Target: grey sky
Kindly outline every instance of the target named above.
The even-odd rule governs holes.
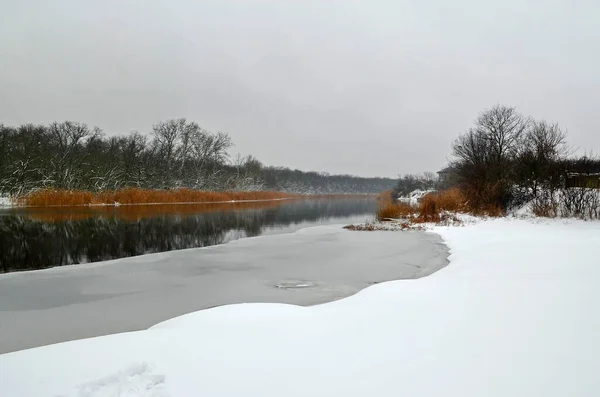
[[[393,176],[404,172],[435,171],[444,165],[453,139],[469,127],[479,111],[498,103],[517,107],[520,112],[559,123],[568,130],[570,143],[582,150],[600,150],[600,3],[594,0],[536,1],[527,0],[483,1],[388,1],[278,0],[264,1],[52,0],[0,0],[0,122],[11,124],[71,119],[102,127],[108,135],[138,130],[146,133],[157,120],[185,116],[208,129],[228,132],[236,143],[235,152],[254,155],[266,164],[367,176]]]

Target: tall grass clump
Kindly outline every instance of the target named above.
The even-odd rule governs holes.
[[[456,188],[430,193],[426,195],[420,200],[419,204],[417,222],[439,222],[441,219],[443,214],[448,212],[459,213],[469,212],[468,202],[462,191]]]
[[[383,192],[378,198],[378,208],[376,216],[379,221],[382,221],[396,219],[405,219],[413,217],[416,211],[416,208],[407,203],[394,200],[391,192]]]
[[[467,213],[476,215],[500,216],[502,212],[500,205],[484,204],[476,200],[476,206],[472,206],[470,199],[466,193],[459,188],[452,188],[450,189],[428,193],[420,199],[416,205],[412,205],[404,202],[398,202],[391,198],[385,200],[385,195],[380,196],[380,204],[377,213],[377,219],[381,221],[403,219],[411,223],[421,223],[432,222],[437,223],[446,221],[450,218],[454,219],[454,214],[459,213]]]
[[[17,199],[17,203],[21,205],[40,207],[55,206],[74,206],[93,203],[94,199],[94,194],[86,191],[70,190],[58,190],[45,189],[41,190],[38,190]]]

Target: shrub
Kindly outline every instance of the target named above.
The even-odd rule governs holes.
[[[571,187],[563,190],[560,195],[559,208],[563,217],[573,217],[585,219],[600,219],[600,190],[594,189]]]
[[[467,200],[461,190],[456,188],[446,190],[427,194],[427,195],[422,198],[419,204],[419,215],[417,220],[420,222],[439,222],[443,213],[446,212],[470,212],[467,204]]]
[[[377,212],[377,217],[379,220],[407,218],[411,217],[416,213],[416,209],[408,204],[404,203],[397,203],[392,202],[380,207]]]
[[[554,217],[558,216],[558,212],[559,204],[557,199],[557,195],[551,191],[545,190],[541,190],[537,195],[531,202],[531,210],[534,215],[542,217]]]
[[[401,202],[396,201],[398,200],[393,199],[393,195],[388,190],[379,195],[378,198],[379,203],[377,213],[377,219],[381,221],[386,220],[394,219],[407,218],[411,217],[416,213],[416,208],[407,203]]]
[[[419,223],[432,222],[446,224],[454,224],[461,223],[454,214],[459,213],[469,213],[475,215],[500,216],[503,212],[500,205],[493,202],[476,201],[477,206],[472,207],[471,202],[464,192],[458,188],[452,188],[450,189],[429,193],[420,199],[417,206],[412,206],[406,203],[389,200],[380,199],[380,204],[377,214],[377,219],[381,221],[400,219],[405,219],[412,223]]]
[[[480,186],[469,186],[462,189],[461,191],[465,199],[466,211],[475,215],[481,215],[498,216],[502,215],[504,211],[503,208],[506,208],[510,200],[510,193],[504,181],[499,181],[493,184],[484,184]]]

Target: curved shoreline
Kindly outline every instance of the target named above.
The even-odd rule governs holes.
[[[360,233],[343,230],[340,226],[318,226],[293,233],[242,239],[223,245],[154,254],[96,263],[92,266],[78,267],[77,271],[61,268],[23,273],[18,277],[0,277],[0,323],[5,324],[0,340],[0,353],[8,352],[70,340],[143,329],[180,315],[220,305],[254,302],[287,303],[306,306],[333,301],[349,296],[373,284],[386,281],[423,277],[443,268],[447,263],[448,250],[437,235],[420,232],[380,232]]]

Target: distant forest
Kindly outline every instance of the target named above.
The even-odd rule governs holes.
[[[182,118],[163,121],[155,124],[150,134],[132,133],[120,136],[107,136],[97,127],[90,127],[83,123],[69,121],[40,125],[27,124],[18,126],[7,126],[0,124],[0,194],[20,195],[42,188],[100,191],[134,187],[153,189],[189,188],[199,190],[222,191],[226,190],[241,191],[268,190],[306,194],[373,193],[391,189],[397,181],[389,178],[366,178],[347,175],[330,175],[326,173],[308,172],[281,167],[265,166],[253,156],[233,157],[229,153],[234,144],[227,133],[207,131],[194,122]]]

